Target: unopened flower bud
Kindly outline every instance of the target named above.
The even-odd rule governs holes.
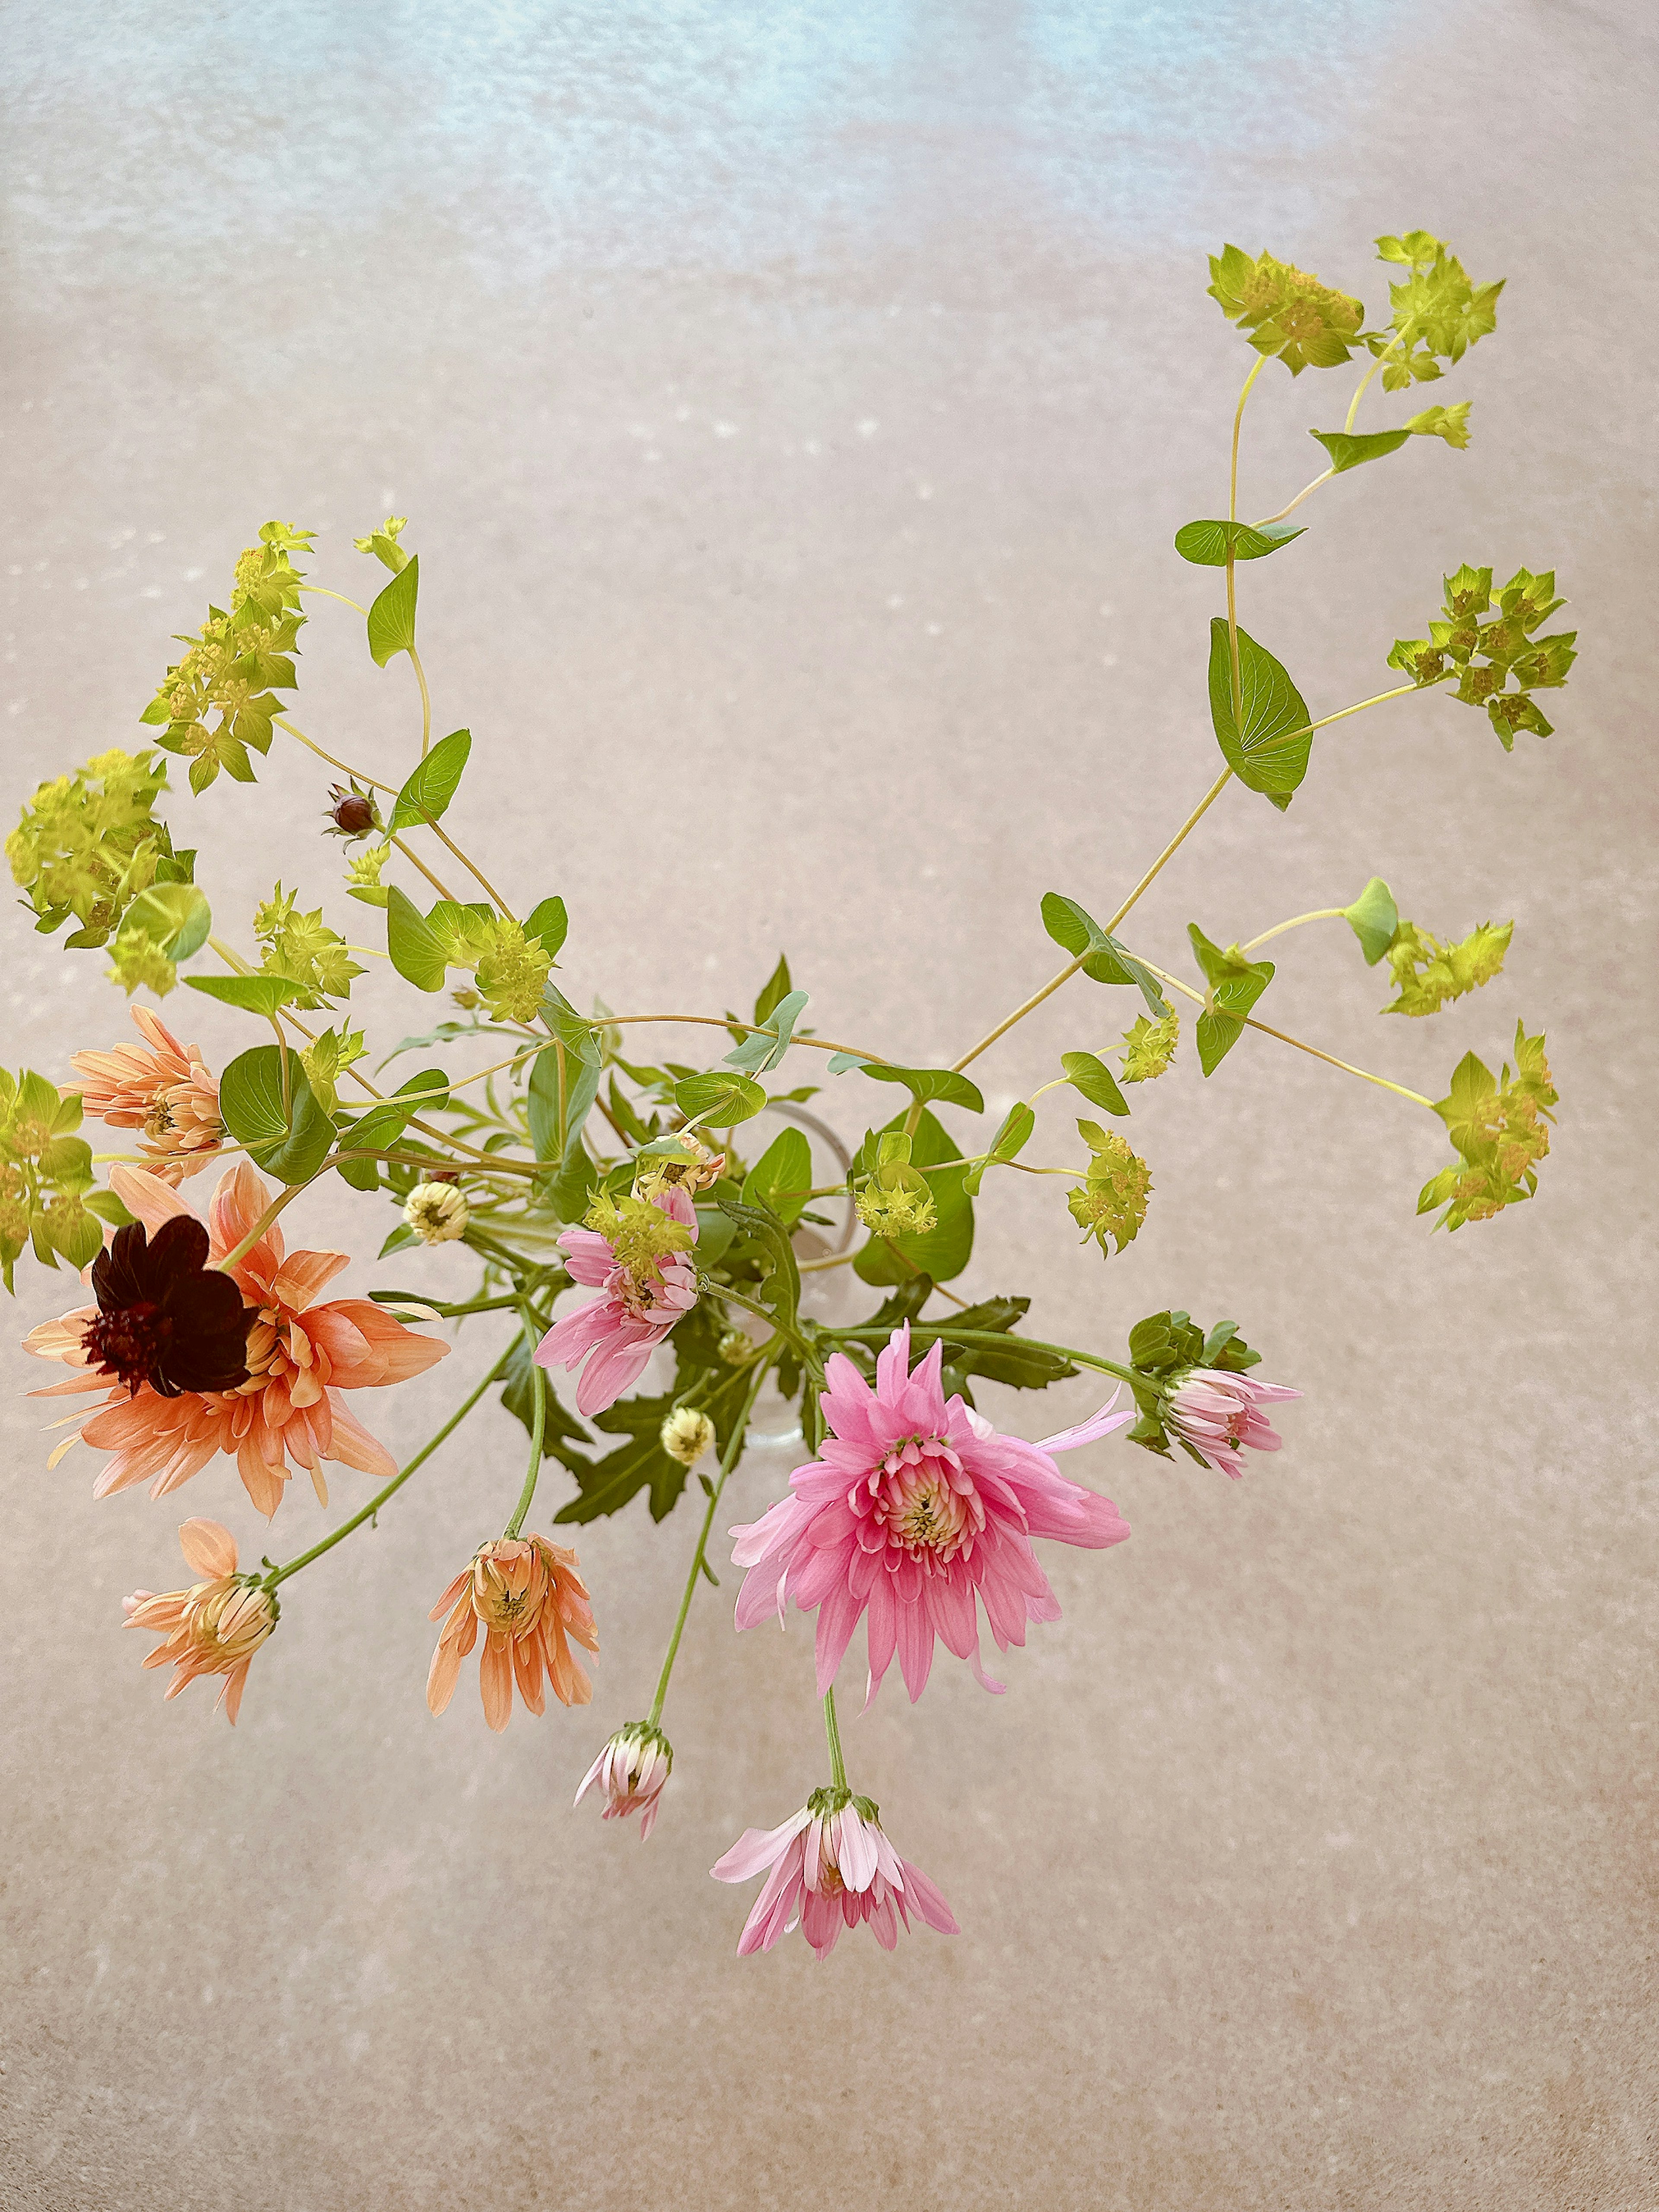
[[[672,1770],[672,1747],[660,1730],[646,1723],[633,1723],[617,1731],[587,1772],[575,1796],[575,1805],[596,1785],[605,1798],[601,1817],[609,1820],[641,1814],[641,1839],[647,1838],[658,1814],[661,1795]]]
[[[720,1358],[726,1364],[736,1367],[749,1364],[760,1349],[756,1341],[742,1329],[734,1328],[727,1330],[720,1336],[717,1347]]]
[[[334,832],[349,838],[359,838],[380,827],[374,799],[364,791],[336,784],[330,788],[327,817]]]
[[[457,1239],[464,1235],[469,1222],[469,1208],[464,1194],[452,1184],[424,1182],[412,1188],[403,1209],[404,1219],[420,1241],[430,1246]]]
[[[663,1449],[671,1457],[687,1467],[692,1467],[712,1447],[715,1440],[714,1425],[706,1413],[687,1406],[672,1409],[662,1422],[659,1437]]]

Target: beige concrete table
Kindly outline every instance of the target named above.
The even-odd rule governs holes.
[[[1504,757],[1480,719],[1438,698],[1385,709],[1324,741],[1283,821],[1232,789],[1137,917],[1154,958],[1349,896],[1374,872],[1431,927],[1516,917],[1504,977],[1432,1024],[1386,1022],[1339,931],[1285,945],[1275,1003],[1283,1024],[1434,1094],[1471,1046],[1546,1022],[1564,1094],[1535,1205],[1455,1237],[1431,1237],[1413,1195],[1443,1155],[1429,1118],[1260,1037],[1206,1086],[1189,1058],[1137,1108],[1157,1185],[1139,1242],[1104,1266],[1056,1226],[1053,1186],[988,1188],[969,1283],[1031,1291],[1053,1334],[1105,1344],[1170,1301],[1234,1315],[1300,1385],[1287,1450],[1235,1485],[1109,1444],[1079,1468],[1122,1507],[1133,1540],[1052,1560],[1065,1618],[1035,1638],[1000,1701],[944,1666],[913,1711],[896,1683],[848,1731],[860,1777],[964,1932],[733,1956],[744,1902],[705,1869],[744,1824],[779,1820],[823,1775],[808,1638],[732,1637],[731,1583],[695,1613],[672,1709],[672,1799],[643,1850],[568,1799],[604,1732],[644,1705],[692,1535],[637,1507],[586,1534],[605,1648],[592,1711],[487,1732],[470,1692],[441,1724],[423,1705],[425,1613],[481,1528],[504,1517],[520,1432],[483,1415],[365,1535],[295,1586],[237,1729],[200,1692],[164,1709],[118,1599],[176,1566],[173,1502],[89,1499],[88,1455],[45,1472],[39,1407],[9,1400],[0,1618],[5,1663],[1,2203],[41,2212],[359,2212],[359,2207],[1596,2208],[1656,2202],[1651,1228],[1651,27],[1629,0],[1599,6],[992,3],[652,8],[15,2],[0,25],[9,96],[4,379],[6,805],[75,759],[139,735],[170,634],[199,619],[267,515],[319,526],[326,582],[363,588],[352,534],[401,511],[422,557],[422,641],[443,725],[479,741],[457,818],[535,896],[561,890],[573,914],[568,987],[616,1006],[743,1004],[786,946],[826,1033],[946,1058],[1051,970],[1036,902],[1050,887],[1102,910],[1214,772],[1202,682],[1215,580],[1169,548],[1222,497],[1242,346],[1205,295],[1205,253],[1237,239],[1383,302],[1375,233],[1425,223],[1507,277],[1500,329],[1444,394],[1474,397],[1467,453],[1414,446],[1321,495],[1304,545],[1247,574],[1247,617],[1290,663],[1317,713],[1376,688],[1462,558],[1555,565],[1584,653],[1549,742]],[[213,856],[215,905],[228,916],[293,866],[323,798],[305,759],[274,752],[258,793],[222,784],[174,814]],[[125,1019],[88,956],[76,972],[15,914],[3,926],[4,1057],[62,1071]],[[343,610],[307,635],[301,726],[389,762],[410,727],[407,672],[378,674]],[[1294,489],[1337,382],[1275,370],[1253,401],[1247,508]],[[983,1063],[994,1108],[1129,1018],[1075,986]],[[303,1242],[381,1233],[344,1194],[307,1203]],[[262,1533],[226,1468],[179,1502]],[[787,1458],[757,1453],[733,1480],[735,1519],[781,1487]],[[420,1386],[374,1417],[412,1449],[440,1401]],[[999,1410],[1023,1425],[1077,1418],[1082,1386]],[[11,1336],[68,1300],[27,1266]],[[179,1009],[216,1060],[240,1034],[210,1009]],[[445,1383],[478,1370],[494,1340],[465,1339]],[[855,1131],[869,1109],[844,1088],[829,1110]],[[314,896],[337,852],[319,844],[301,886]]]

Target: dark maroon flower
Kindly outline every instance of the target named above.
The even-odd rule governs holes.
[[[354,786],[349,788],[337,784],[330,787],[330,805],[326,811],[331,830],[350,840],[362,837],[380,825],[374,799]]]
[[[93,1263],[91,1279],[100,1312],[85,1328],[82,1340],[94,1366],[126,1385],[133,1396],[145,1382],[161,1396],[232,1389],[247,1379],[246,1346],[250,1316],[236,1281],[228,1273],[207,1267],[210,1249],[208,1230],[192,1215],[169,1218],[150,1238],[142,1223],[132,1223],[118,1230],[111,1245]]]

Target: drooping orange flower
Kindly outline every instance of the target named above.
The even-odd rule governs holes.
[[[251,1658],[276,1627],[278,1609],[274,1595],[258,1587],[256,1577],[238,1574],[238,1548],[228,1531],[213,1520],[192,1517],[180,1525],[179,1540],[187,1564],[206,1578],[186,1589],[159,1595],[140,1590],[123,1601],[128,1626],[154,1630],[164,1638],[143,1661],[146,1669],[173,1664],[176,1669],[165,1694],[169,1700],[200,1674],[225,1676],[219,1699],[232,1725],[236,1722]]]
[[[569,1648],[571,1638],[594,1654],[599,1647],[587,1592],[579,1576],[577,1554],[533,1534],[486,1542],[441,1597],[428,1617],[434,1620],[449,1612],[429,1668],[427,1700],[434,1716],[447,1708],[456,1685],[461,1660],[473,1650],[482,1623],[486,1638],[480,1657],[480,1693],[488,1725],[498,1732],[505,1729],[512,1715],[514,1681],[529,1711],[539,1716],[544,1710],[544,1669],[556,1697],[566,1706],[587,1704],[592,1697],[590,1679]]]
[[[143,1130],[142,1151],[150,1158],[151,1171],[170,1186],[206,1167],[227,1136],[219,1108],[217,1079],[207,1069],[197,1046],[183,1047],[150,1009],[137,1004],[129,1010],[147,1046],[120,1045],[106,1052],[86,1051],[74,1054],[71,1064],[85,1080],[62,1087],[64,1097],[80,1095],[85,1113],[113,1127]]]
[[[384,1479],[397,1472],[395,1461],[347,1408],[342,1391],[394,1384],[423,1371],[447,1353],[449,1346],[410,1330],[369,1301],[346,1299],[316,1304],[317,1295],[349,1261],[343,1254],[302,1251],[287,1255],[280,1227],[274,1224],[228,1272],[240,1288],[247,1311],[246,1380],[230,1390],[159,1395],[146,1383],[133,1395],[90,1367],[93,1353],[83,1340],[99,1310],[84,1307],[33,1329],[24,1348],[81,1370],[72,1379],[33,1395],[52,1397],[100,1389],[107,1395],[52,1455],[52,1465],[77,1440],[115,1454],[94,1486],[100,1498],[149,1479],[154,1498],[185,1483],[220,1452],[235,1456],[242,1481],[258,1511],[273,1516],[295,1464],[307,1468],[320,1502],[328,1502],[322,1462],[335,1461]],[[222,1176],[210,1205],[210,1260],[218,1261],[251,1231],[266,1209],[271,1195],[253,1167],[244,1161]],[[152,1234],[167,1220],[191,1210],[169,1186],[149,1170],[118,1167],[111,1170],[111,1187]]]

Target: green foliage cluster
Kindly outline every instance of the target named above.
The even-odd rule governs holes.
[[[1547,738],[1553,728],[1531,696],[1534,689],[1562,687],[1576,657],[1576,630],[1540,637],[1534,635],[1565,601],[1554,596],[1554,573],[1519,569],[1493,598],[1492,568],[1464,565],[1444,580],[1444,619],[1431,623],[1428,639],[1396,640],[1388,661],[1421,687],[1458,677],[1455,696],[1463,703],[1484,706],[1506,752],[1523,729]]]
[[[1512,921],[1498,927],[1484,922],[1462,941],[1444,943],[1410,921],[1402,921],[1390,941],[1386,956],[1399,996],[1382,1011],[1420,1018],[1437,1012],[1447,1003],[1490,982],[1501,972],[1515,927]]]
[[[76,1270],[87,1267],[102,1247],[104,1221],[125,1219],[125,1210],[106,1194],[96,1193],[90,1146],[77,1135],[83,1113],[79,1097],[63,1097],[47,1078],[25,1069],[15,1077],[0,1068],[0,1267],[8,1291],[13,1290],[15,1263],[27,1245],[32,1244],[37,1260],[55,1267],[60,1256]]]
[[[1471,1051],[1454,1071],[1449,1096],[1433,1108],[1445,1123],[1459,1162],[1443,1170],[1423,1188],[1417,1206],[1419,1214],[1445,1207],[1435,1226],[1455,1230],[1468,1222],[1491,1218],[1508,1206],[1531,1198],[1537,1188],[1536,1167],[1550,1149],[1547,1127],[1559,1097],[1545,1053],[1544,1036],[1528,1036],[1518,1022],[1514,1042],[1515,1072],[1505,1063],[1497,1078]]]

